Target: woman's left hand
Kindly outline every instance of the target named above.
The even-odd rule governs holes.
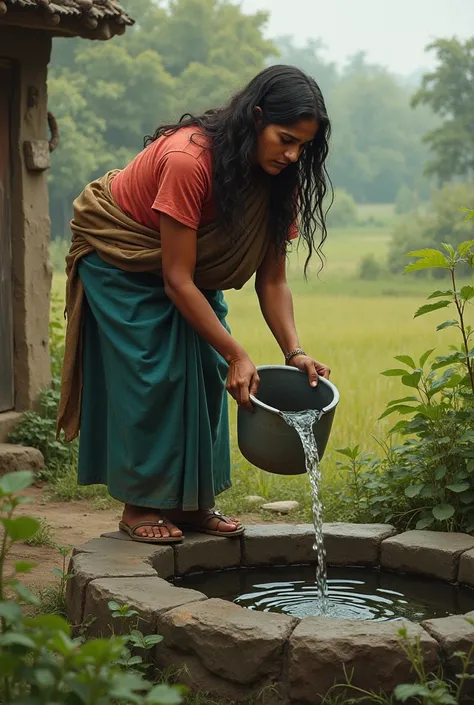
[[[306,355],[296,355],[290,360],[289,365],[307,373],[311,387],[315,387],[317,385],[319,376],[329,379],[331,371],[328,366]]]

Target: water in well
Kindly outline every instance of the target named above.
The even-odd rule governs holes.
[[[444,582],[412,575],[400,575],[368,568],[330,567],[328,571],[326,616],[334,618],[359,619],[378,621],[407,620],[414,622],[468,612],[474,610],[474,591],[466,587],[458,587]],[[282,613],[300,618],[321,615],[321,603],[319,591],[314,579],[314,565],[302,565],[258,569],[232,570],[190,575],[177,581],[178,585],[200,591],[211,597],[226,599],[252,610]]]

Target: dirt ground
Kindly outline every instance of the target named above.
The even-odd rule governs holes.
[[[121,513],[120,508],[93,510],[88,500],[61,502],[46,499],[46,488],[33,487],[21,493],[30,498],[31,502],[20,506],[16,512],[16,516],[26,515],[45,520],[52,530],[52,541],[58,546],[78,546],[93,538],[98,538],[103,532],[117,531]],[[52,568],[62,568],[62,557],[55,546],[33,546],[17,543],[8,556],[7,565],[17,561],[30,561],[36,563],[36,567],[28,574],[21,575],[21,582],[33,589],[41,589],[59,580],[52,572]],[[248,524],[261,522],[261,516],[250,514],[241,515],[242,521]]]

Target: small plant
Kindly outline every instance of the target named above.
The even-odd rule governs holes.
[[[459,331],[459,344],[450,348],[449,354],[434,356],[434,349],[427,350],[416,360],[408,354],[396,355],[399,366],[381,373],[389,377],[399,377],[408,394],[389,402],[380,419],[396,413],[402,417],[389,432],[389,437],[402,436],[402,442],[394,447],[384,444],[384,457],[380,459],[360,451],[359,447],[342,449],[346,462],[338,464],[345,478],[337,494],[341,505],[356,521],[369,520],[390,521],[402,528],[435,529],[474,532],[474,332],[467,320],[467,311],[474,301],[474,285],[458,286],[457,275],[459,269],[474,268],[474,239],[460,244],[455,248],[444,244],[443,250],[425,249],[408,253],[417,259],[406,267],[406,272],[416,272],[432,268],[444,270],[449,274],[450,288],[434,291],[428,298],[428,302],[416,311],[415,318],[446,308],[454,309],[454,316],[439,324],[436,331],[451,329]]]
[[[23,561],[16,561],[10,574],[6,570],[5,560],[16,542],[29,540],[39,530],[40,522],[30,517],[14,517],[15,509],[26,500],[19,493],[31,485],[33,478],[31,472],[21,471],[0,477],[0,522],[3,526],[0,548],[0,702],[5,704],[40,705],[47,703],[58,705],[116,705],[120,703],[139,705],[179,705],[183,699],[183,689],[162,684],[154,685],[136,668],[141,664],[131,656],[130,648],[150,648],[158,637],[143,637],[136,631],[128,635],[84,641],[80,638],[72,638],[69,624],[61,616],[40,614],[28,618],[24,613],[24,606],[39,606],[40,600],[19,581],[19,576],[33,569],[33,564]],[[58,573],[63,591],[69,577],[66,572],[65,563],[69,548],[63,550],[63,570]]]
[[[396,702],[404,703],[408,702],[423,705],[460,705],[463,701],[464,694],[463,689],[467,680],[472,680],[474,676],[470,673],[472,667],[474,654],[474,645],[466,652],[459,652],[455,654],[459,661],[459,671],[456,675],[454,681],[445,679],[441,669],[436,673],[426,671],[419,637],[409,638],[406,626],[399,630],[400,643],[410,663],[414,678],[414,683],[401,684],[397,685],[392,693],[375,692],[353,685],[354,674],[345,672],[345,682],[333,686],[323,699],[324,705],[335,705],[363,703],[376,703],[380,705],[392,705]],[[467,622],[474,626],[474,620],[466,618]]]
[[[53,535],[52,528],[44,518],[40,518],[38,521],[38,529],[30,538],[25,541],[26,544],[30,546],[42,546],[53,547],[56,545],[53,540]]]

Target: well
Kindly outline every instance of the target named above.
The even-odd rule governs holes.
[[[170,547],[136,543],[120,532],[107,534],[75,549],[71,561],[67,600],[69,618],[76,626],[94,617],[90,635],[109,635],[112,622],[107,604],[112,599],[132,607],[140,614],[139,628],[145,633],[160,633],[165,640],[155,648],[154,661],[158,669],[187,666],[181,679],[195,690],[242,702],[262,694],[262,702],[286,705],[315,705],[336,681],[344,682],[344,668],[349,673],[354,669],[354,684],[370,689],[390,691],[398,683],[411,681],[412,675],[398,637],[401,622],[375,622],[310,617],[299,619],[280,614],[251,611],[221,599],[209,599],[203,593],[172,585],[168,579],[193,572],[254,566],[308,563],[314,561],[312,526],[280,524],[249,526],[244,535],[235,539],[189,534],[184,542]],[[328,563],[332,565],[373,566],[400,572],[414,573],[474,587],[474,537],[463,534],[423,531],[410,531],[398,534],[390,525],[336,523],[323,526]],[[449,677],[457,672],[456,651],[468,649],[474,641],[474,628],[460,615],[406,625],[410,636],[419,637],[428,670],[442,664]]]

